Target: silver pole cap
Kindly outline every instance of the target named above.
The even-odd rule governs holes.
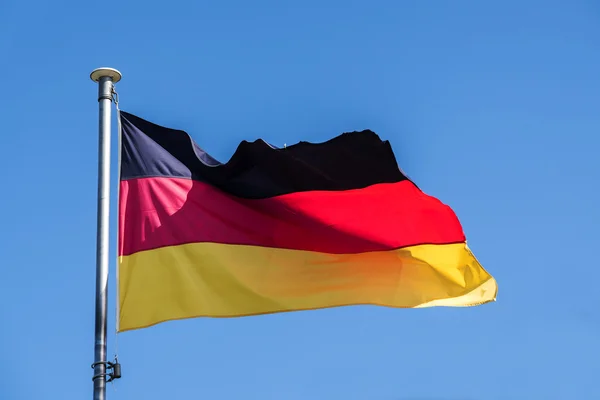
[[[89,77],[95,82],[99,82],[101,78],[106,77],[111,78],[112,82],[116,83],[121,80],[122,75],[117,69],[104,67],[93,70]]]

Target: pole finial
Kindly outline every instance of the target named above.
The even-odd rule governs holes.
[[[113,68],[103,67],[95,69],[91,72],[90,77],[94,82],[99,82],[101,78],[105,77],[109,77],[114,84],[120,81],[122,76],[120,72]]]

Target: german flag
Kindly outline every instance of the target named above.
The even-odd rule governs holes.
[[[233,317],[351,305],[375,305],[404,308],[439,306],[473,306],[496,300],[497,284],[468,249],[461,225],[452,209],[423,192],[401,172],[389,143],[371,131],[345,133],[321,144],[303,142],[283,148],[277,148],[261,140],[241,143],[228,163],[220,163],[196,144],[186,132],[162,127],[125,112],[120,112],[122,135],[119,198],[118,291],[119,331],[145,328],[164,321],[197,317]]]

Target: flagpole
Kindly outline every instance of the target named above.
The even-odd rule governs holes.
[[[92,366],[94,370],[93,381],[93,400],[106,400],[106,386],[107,368],[112,368],[112,364],[107,361],[107,298],[109,263],[109,227],[110,185],[110,156],[111,122],[111,108],[113,96],[113,85],[121,79],[120,71],[110,68],[98,68],[91,73],[90,78],[98,84],[99,119],[98,180],[97,222],[96,261],[95,323],[94,362]]]

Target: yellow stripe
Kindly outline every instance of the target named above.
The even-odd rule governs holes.
[[[496,299],[497,283],[483,268],[464,244],[436,245],[421,245],[390,251],[338,255],[295,250],[209,243],[194,243],[146,251],[119,258],[119,331],[125,331],[147,327],[164,321],[197,317],[230,317],[363,304],[405,308],[439,306],[466,306],[482,304]]]

